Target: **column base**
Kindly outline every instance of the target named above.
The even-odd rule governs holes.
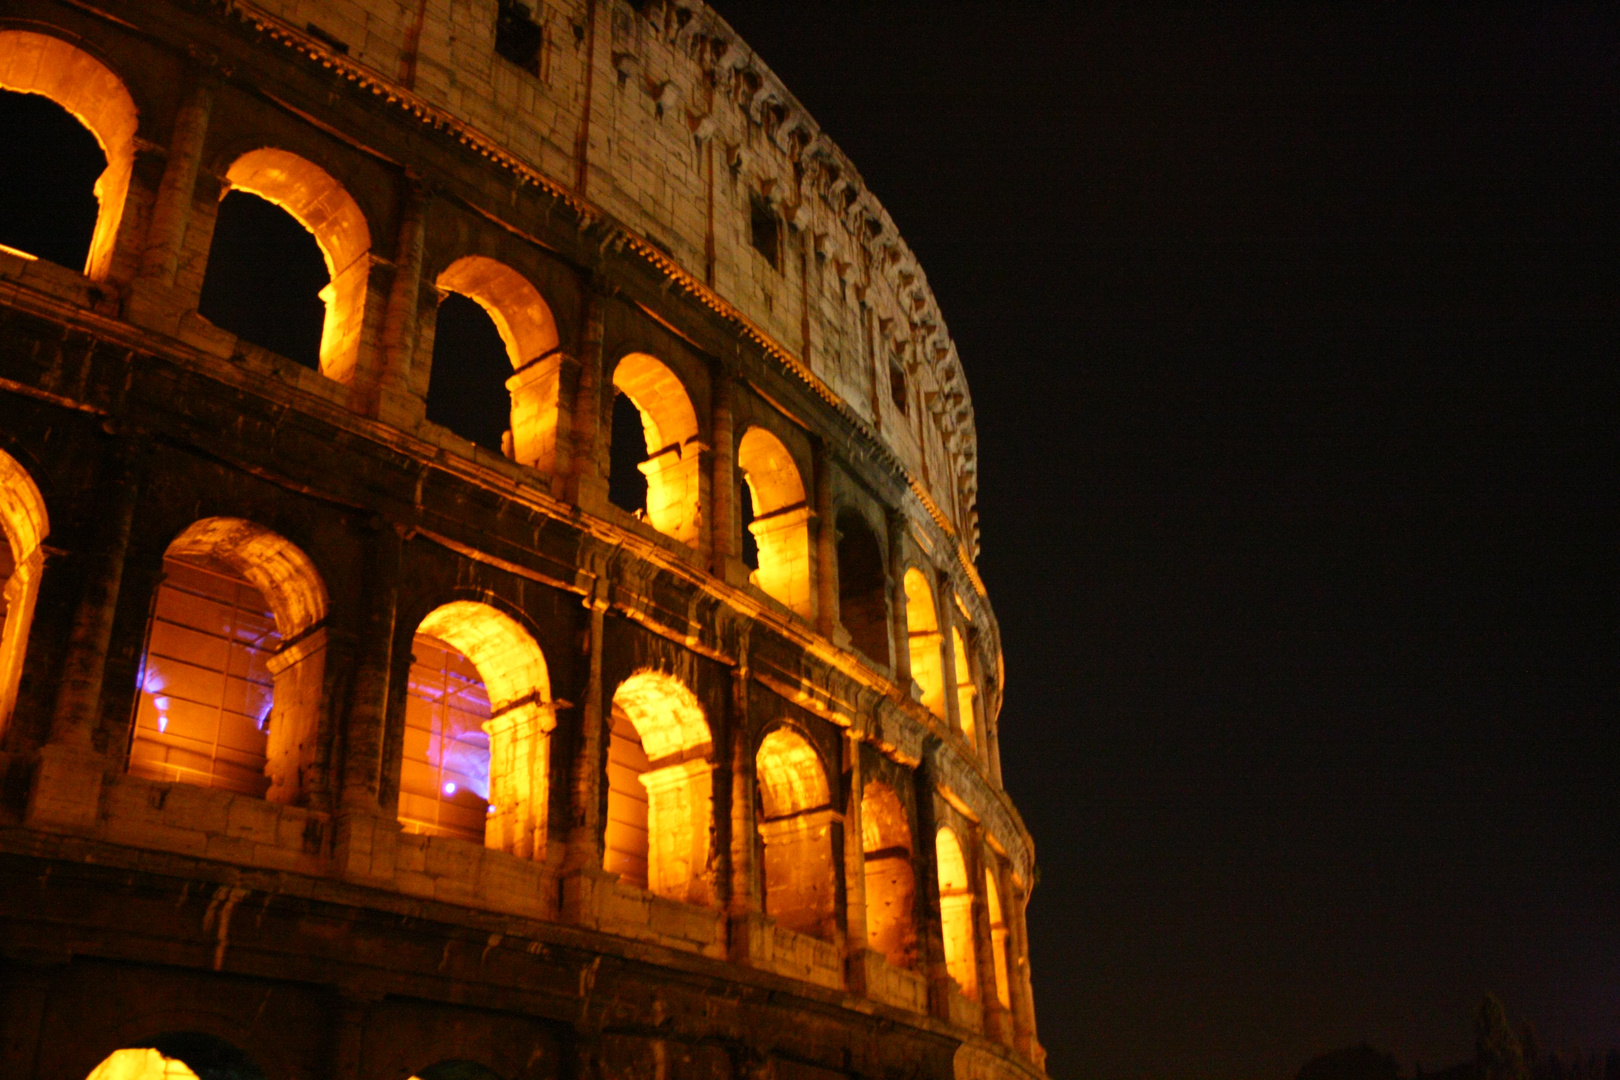
[[[351,809],[339,810],[333,817],[333,870],[343,879],[366,883],[392,882],[395,878],[398,838],[401,831],[399,823],[370,809]]]

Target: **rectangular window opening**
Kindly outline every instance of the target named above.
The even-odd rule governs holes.
[[[905,374],[899,365],[891,361],[889,368],[891,398],[896,409],[904,416],[907,412],[907,387]]]
[[[541,61],[545,36],[543,27],[528,4],[515,0],[499,0],[497,18],[495,46],[497,54],[519,67],[537,76],[541,75]]]
[[[767,199],[756,195],[751,197],[750,235],[752,246],[762,254],[774,268],[780,268],[780,222]]]

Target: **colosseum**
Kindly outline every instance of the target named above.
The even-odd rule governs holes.
[[[77,193],[91,209],[72,256],[0,245],[0,1075],[17,1080],[858,1080],[1042,1078],[1024,916],[1035,875],[1032,842],[1002,786],[997,745],[1004,672],[996,621],[977,570],[976,452],[972,404],[956,351],[921,268],[855,167],[725,21],[697,0],[5,0],[0,6],[0,92],[89,132],[101,157]],[[325,265],[303,358],[254,327],[293,331],[308,311],[209,300],[251,246],[245,213],[285,218]],[[480,319],[493,343],[493,369],[456,347]],[[455,418],[493,405],[494,433]]]

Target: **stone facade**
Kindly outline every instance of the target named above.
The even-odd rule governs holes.
[[[973,412],[953,346],[917,263],[854,168],[741,40],[702,3],[595,0],[7,0],[0,12],[0,89],[50,96],[93,131],[108,157],[96,230],[83,272],[0,247],[0,619],[0,1075],[78,1080],[108,1061],[203,1061],[224,1046],[268,1078],[884,1078],[1041,1076],[1023,914],[1034,879],[1033,845],[1001,785],[996,733],[1003,671],[997,626],[977,572]],[[318,371],[213,326],[197,312],[221,198],[234,190],[268,199],[314,234],[330,274]],[[512,428],[499,454],[426,420],[438,301],[455,291],[491,314],[511,359]],[[635,404],[645,432],[646,509],[632,515],[608,499],[615,396]]]

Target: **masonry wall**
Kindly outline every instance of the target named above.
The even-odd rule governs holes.
[[[491,57],[495,3],[294,4],[275,9],[152,0],[113,13],[91,4],[16,0],[0,26],[66,40],[123,79],[138,110],[134,174],[109,271],[101,278],[0,251],[0,450],[36,484],[50,527],[15,705],[0,734],[0,960],[7,974],[0,1010],[6,1075],[82,1077],[110,1051],[168,1031],[203,1031],[247,1051],[270,1076],[404,1076],[451,1057],[478,1061],[501,1076],[1040,1076],[1021,915],[1034,877],[1032,842],[1000,784],[994,737],[1001,665],[995,619],[974,568],[969,492],[928,478],[969,476],[970,413],[946,423],[922,399],[955,378],[952,350],[925,364],[921,323],[897,352],[918,406],[890,416],[882,311],[910,286],[912,315],[936,315],[885,216],[779,86],[707,9],[597,2],[536,10],[547,35],[538,74]],[[322,676],[310,693],[309,759],[296,793],[281,802],[130,774],[128,756],[153,604],[174,538],[204,519],[243,520],[301,553],[321,594]],[[499,612],[543,654],[548,686],[536,709],[544,825],[526,853],[402,829],[398,817],[411,645],[425,615],[453,602]],[[268,146],[295,156],[352,199],[369,235],[352,370],[315,372],[213,326],[196,311],[220,196],[240,155]],[[554,319],[555,458],[539,469],[472,444],[424,417],[440,272],[467,254],[496,259],[534,286]],[[685,767],[710,801],[702,887],[682,901],[650,893],[602,870],[608,706],[623,680],[649,672],[680,686],[702,712],[709,742]],[[606,499],[614,366],[629,353],[652,355],[672,372],[696,419],[694,537],[670,537]],[[791,928],[768,916],[756,756],[762,738],[784,725],[813,747],[830,794],[805,853],[832,883],[832,924]],[[755,424],[779,439],[806,492],[811,603],[791,609],[753,584],[739,558],[737,442]],[[964,998],[944,965],[933,835],[947,823],[961,839],[974,881],[1002,874],[1015,967],[1011,1008]],[[859,798],[869,776],[895,789],[913,822],[916,956],[898,967],[866,946]],[[902,576],[923,569],[942,622],[965,627],[976,685],[987,731],[971,742],[953,699],[943,718],[924,709],[907,670]],[[839,622],[834,520],[851,509],[870,522],[887,566],[890,663],[862,657]],[[783,259],[769,266],[743,231],[756,195],[781,216]],[[975,933],[990,937],[984,896],[974,896]]]

